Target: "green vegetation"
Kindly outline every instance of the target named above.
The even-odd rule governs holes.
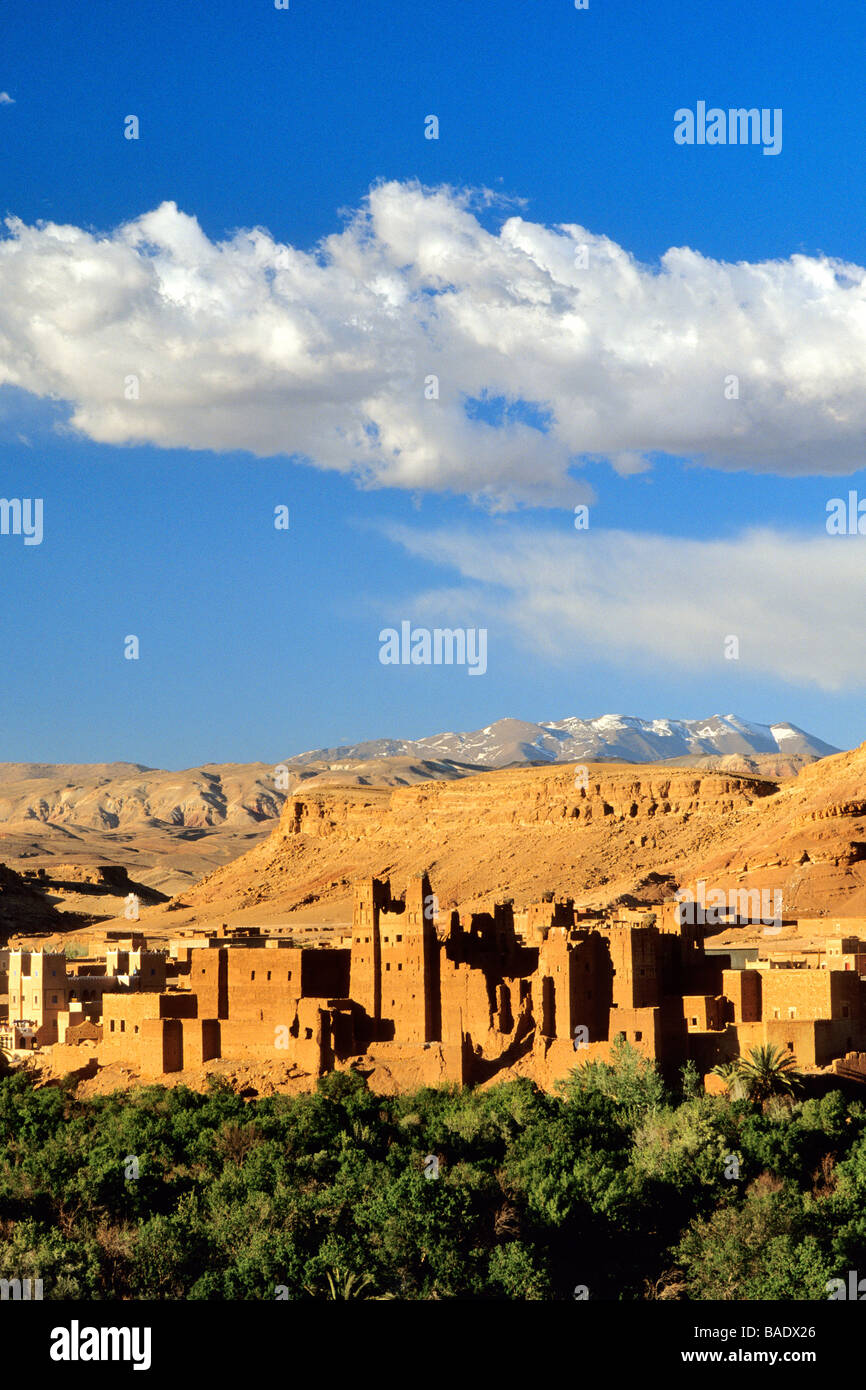
[[[622,1043],[610,1065],[595,1063],[574,1070],[553,1096],[521,1080],[478,1091],[428,1089],[391,1098],[373,1095],[355,1073],[329,1075],[312,1095],[246,1101],[214,1081],[208,1094],[155,1086],[78,1102],[67,1087],[34,1087],[21,1072],[0,1078],[0,1278],[42,1277],[46,1298],[253,1299],[571,1299],[582,1284],[592,1299],[823,1299],[827,1281],[866,1265],[866,1108],[834,1091],[820,1099],[778,1099],[778,1085],[761,1097],[706,1096],[688,1065],[673,1091],[641,1056]],[[751,1058],[764,1082],[780,1068]]]
[[[775,1096],[794,1096],[802,1090],[802,1084],[796,1069],[796,1059],[789,1053],[772,1045],[762,1045],[752,1048],[748,1056],[714,1067],[713,1071],[725,1081],[730,1095],[735,1098],[747,1097],[753,1100],[763,1102]]]

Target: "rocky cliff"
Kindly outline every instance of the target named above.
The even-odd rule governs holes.
[[[759,778],[607,764],[588,767],[585,779],[574,767],[504,770],[457,781],[393,788],[312,788],[288,796],[279,823],[269,838],[183,895],[183,902],[201,911],[219,911],[266,903],[287,909],[316,902],[346,903],[351,881],[360,875],[389,873],[397,879],[428,867],[441,900],[473,904],[504,895],[531,901],[547,889],[601,902],[628,891],[651,871],[668,871],[705,854],[754,810],[778,795],[778,784]]]

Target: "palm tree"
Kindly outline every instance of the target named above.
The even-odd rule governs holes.
[[[755,1046],[746,1058],[740,1058],[737,1067],[738,1073],[745,1083],[750,1098],[756,1101],[763,1102],[775,1095],[794,1095],[802,1088],[802,1080],[796,1069],[796,1059],[794,1055],[770,1044]]]
[[[725,1082],[730,1100],[742,1100],[748,1097],[748,1087],[746,1079],[740,1070],[739,1059],[735,1060],[718,1064],[712,1068],[712,1074],[719,1076]]]
[[[321,1297],[336,1301],[373,1297],[362,1290],[372,1285],[372,1280],[366,1276],[359,1277],[350,1271],[345,1271],[338,1266],[333,1269],[325,1271],[327,1282],[327,1292],[321,1294],[316,1286],[304,1285],[306,1292],[313,1297]]]

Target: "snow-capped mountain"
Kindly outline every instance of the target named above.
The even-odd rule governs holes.
[[[448,732],[416,740],[379,739],[342,747],[310,751],[289,759],[289,764],[302,765],[310,762],[382,758],[400,755],[444,759],[496,767],[533,762],[588,762],[602,758],[642,762],[707,755],[768,753],[820,758],[840,751],[786,721],[767,726],[744,720],[732,714],[699,720],[644,719],[610,714],[587,720],[574,717],[537,724],[506,717],[480,730],[463,733]]]

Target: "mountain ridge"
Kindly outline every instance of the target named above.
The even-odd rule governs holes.
[[[316,762],[394,757],[442,758],[494,768],[533,762],[554,763],[613,758],[637,762],[667,761],[678,757],[768,753],[821,758],[842,751],[785,720],[765,726],[731,714],[696,720],[648,719],[607,713],[589,720],[575,716],[538,723],[507,717],[469,733],[451,731],[413,740],[381,739],[309,751],[285,760],[289,768]]]

